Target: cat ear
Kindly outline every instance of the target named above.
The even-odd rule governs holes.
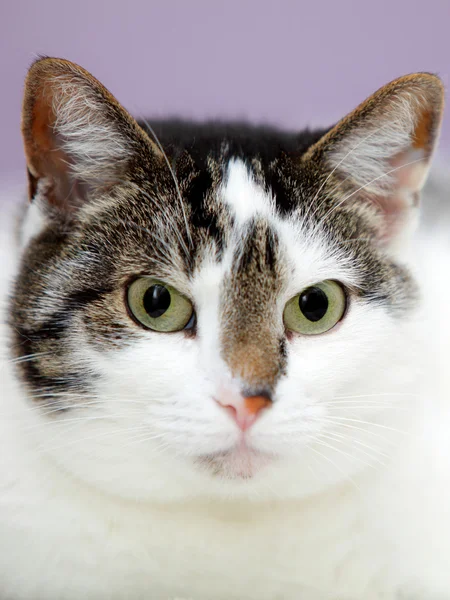
[[[402,77],[381,88],[336,125],[310,149],[304,159],[321,163],[327,185],[323,187],[334,195],[336,205],[346,209],[350,206],[363,206],[371,203],[374,224],[378,231],[380,241],[386,245],[394,244],[407,233],[415,222],[420,192],[425,182],[434,148],[438,137],[444,102],[444,88],[438,77],[424,72]]]
[[[159,155],[159,151],[133,118],[125,111],[103,85],[82,68],[68,61],[44,57],[33,64],[26,79],[23,106],[22,129],[30,183],[30,199],[34,197],[39,187],[40,196],[45,195],[46,200],[59,209],[72,212],[83,202],[92,190],[106,189],[121,180],[131,162],[137,157]]]

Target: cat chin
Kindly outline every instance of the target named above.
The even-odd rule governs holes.
[[[195,462],[200,468],[216,477],[228,480],[247,480],[252,479],[256,476],[274,461],[277,458],[273,455],[263,452],[252,447],[243,439],[238,444],[227,450],[200,456]]]

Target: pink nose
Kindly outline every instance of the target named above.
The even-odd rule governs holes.
[[[230,415],[236,422],[240,429],[244,431],[250,428],[264,409],[271,405],[271,400],[264,396],[251,396],[247,397],[240,397],[235,399],[217,400],[217,401],[223,408],[227,410]]]

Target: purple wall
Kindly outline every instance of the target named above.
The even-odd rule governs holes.
[[[159,115],[176,114],[194,117],[246,117],[256,121],[269,121],[293,128],[332,123],[378,87],[399,75],[414,71],[425,70],[439,73],[448,85],[450,68],[450,0],[325,0],[296,1],[280,0],[113,0],[103,2],[99,0],[0,0],[0,41],[1,89],[0,96],[0,177],[11,177],[21,171],[23,163],[20,135],[20,108],[23,80],[28,66],[36,55],[43,54],[64,57],[79,63],[101,80],[131,112]],[[448,113],[443,128],[442,146],[450,149],[450,117]]]

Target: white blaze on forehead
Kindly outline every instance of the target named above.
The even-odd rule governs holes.
[[[294,218],[284,217],[277,214],[274,195],[256,183],[252,174],[241,159],[231,159],[228,165],[227,175],[221,191],[222,199],[234,214],[238,228],[256,216],[266,218],[269,224],[277,234],[281,251],[290,265],[291,273],[290,280],[286,284],[287,297],[281,300],[286,301],[289,295],[294,295],[305,287],[326,279],[337,279],[348,285],[356,285],[359,281],[352,262],[339,248],[335,246],[320,226],[308,226]],[[224,269],[229,268],[234,256],[234,249],[231,245],[223,258]]]
[[[268,216],[273,215],[274,209],[274,200],[271,194],[267,193],[261,186],[257,184],[242,160],[238,159],[234,159],[229,162],[226,181],[222,189],[222,197],[224,201],[232,210],[236,219],[239,224],[243,223],[256,215],[261,215]]]

